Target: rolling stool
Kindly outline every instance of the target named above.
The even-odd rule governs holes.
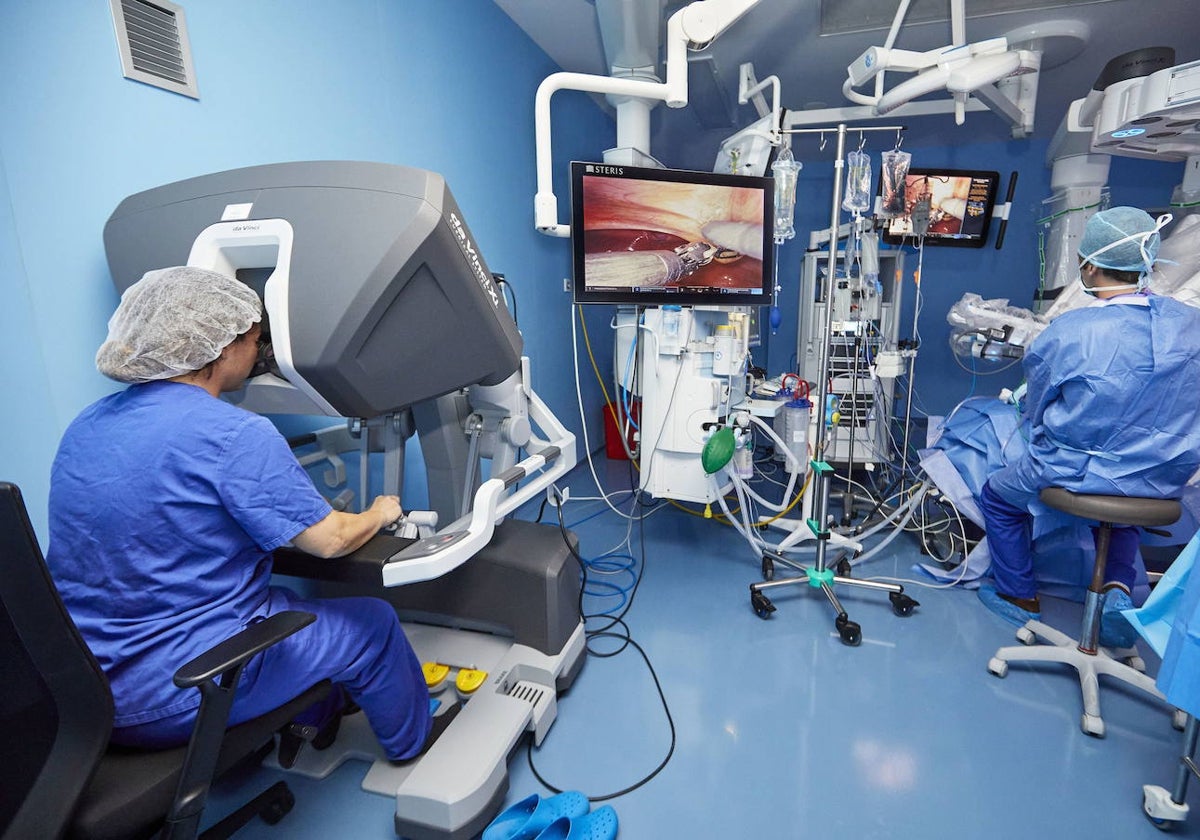
[[[1107,556],[1112,526],[1116,524],[1148,527],[1173,524],[1180,517],[1181,509],[1178,500],[1077,494],[1058,487],[1042,489],[1040,496],[1042,502],[1057,510],[1100,523],[1096,541],[1096,556],[1092,582],[1087,590],[1079,641],[1038,621],[1028,621],[1017,633],[1017,639],[1027,646],[1035,645],[1039,638],[1050,645],[1037,647],[1012,646],[999,649],[987,665],[991,673],[1002,678],[1007,674],[1009,662],[1057,662],[1074,666],[1079,674],[1083,699],[1082,732],[1097,737],[1104,737],[1105,725],[1100,715],[1098,678],[1101,673],[1118,679],[1161,699],[1165,699],[1155,686],[1154,681],[1131,665],[1137,659],[1135,650],[1117,652],[1128,664],[1115,658],[1098,644],[1104,589]]]

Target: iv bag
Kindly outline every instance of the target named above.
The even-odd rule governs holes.
[[[847,156],[847,166],[845,194],[842,204],[843,210],[854,213],[861,213],[869,210],[871,205],[871,168],[869,156],[861,151],[852,151]]]
[[[881,215],[887,217],[897,216],[906,214],[906,183],[912,154],[893,149],[882,153],[881,183],[882,187]]]
[[[771,166],[774,182],[775,191],[774,202],[774,240],[777,245],[794,237],[794,211],[797,177],[802,164],[795,160],[789,147],[783,146]]]

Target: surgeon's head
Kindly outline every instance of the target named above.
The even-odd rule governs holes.
[[[169,379],[200,371],[219,359],[225,350],[237,341],[243,341],[262,317],[262,306],[255,292],[239,281],[212,271],[190,267],[173,267],[149,272],[124,292],[119,305],[109,322],[107,339],[97,352],[96,365],[101,373],[119,382],[138,383]]]
[[[1143,288],[1153,267],[1161,241],[1160,229],[1171,221],[1170,213],[1155,219],[1141,209],[1127,206],[1118,206],[1094,214],[1087,221],[1079,249],[1081,280],[1084,289],[1090,294],[1102,296]]]

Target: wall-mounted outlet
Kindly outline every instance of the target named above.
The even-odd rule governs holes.
[[[568,277],[563,277],[563,293],[570,293],[572,290],[572,280]]]

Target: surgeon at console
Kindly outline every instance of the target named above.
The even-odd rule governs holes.
[[[402,761],[420,753],[432,736],[429,699],[419,664],[391,606],[377,598],[301,599],[288,589],[269,586],[273,550],[287,543],[326,559],[350,553],[403,514],[396,496],[380,496],[361,514],[332,511],[270,421],[219,399],[220,393],[240,389],[257,358],[262,310],[257,294],[235,279],[197,268],[171,268],[148,273],[124,293],[95,361],[101,373],[130,386],[87,407],[65,431],[52,470],[48,564],[69,611],[109,680],[115,703],[114,743],[152,748],[183,744],[190,737],[200,693],[172,685],[174,669],[209,647],[273,613],[294,608],[317,614],[317,621],[253,659],[246,668],[231,714],[231,725],[264,714],[321,680],[330,679],[338,690],[296,722],[318,728],[317,746],[326,746],[349,697],[362,708],[388,758]]]
[[[980,495],[995,586],[980,587],[979,597],[989,609],[1015,625],[1041,617],[1030,544],[1032,515],[1042,488],[1056,485],[1075,493],[1176,499],[1200,464],[1200,310],[1165,296],[1147,294],[1145,285],[1159,248],[1159,230],[1171,217],[1156,220],[1135,207],[1113,207],[1089,218],[1079,247],[1080,281],[1095,303],[1060,315],[1031,344],[1023,360],[1027,389],[1028,447],[1022,456],[990,476]],[[1137,528],[1112,529],[1099,643],[1108,647],[1129,647],[1137,633],[1119,611],[1130,607],[1139,537]]]

